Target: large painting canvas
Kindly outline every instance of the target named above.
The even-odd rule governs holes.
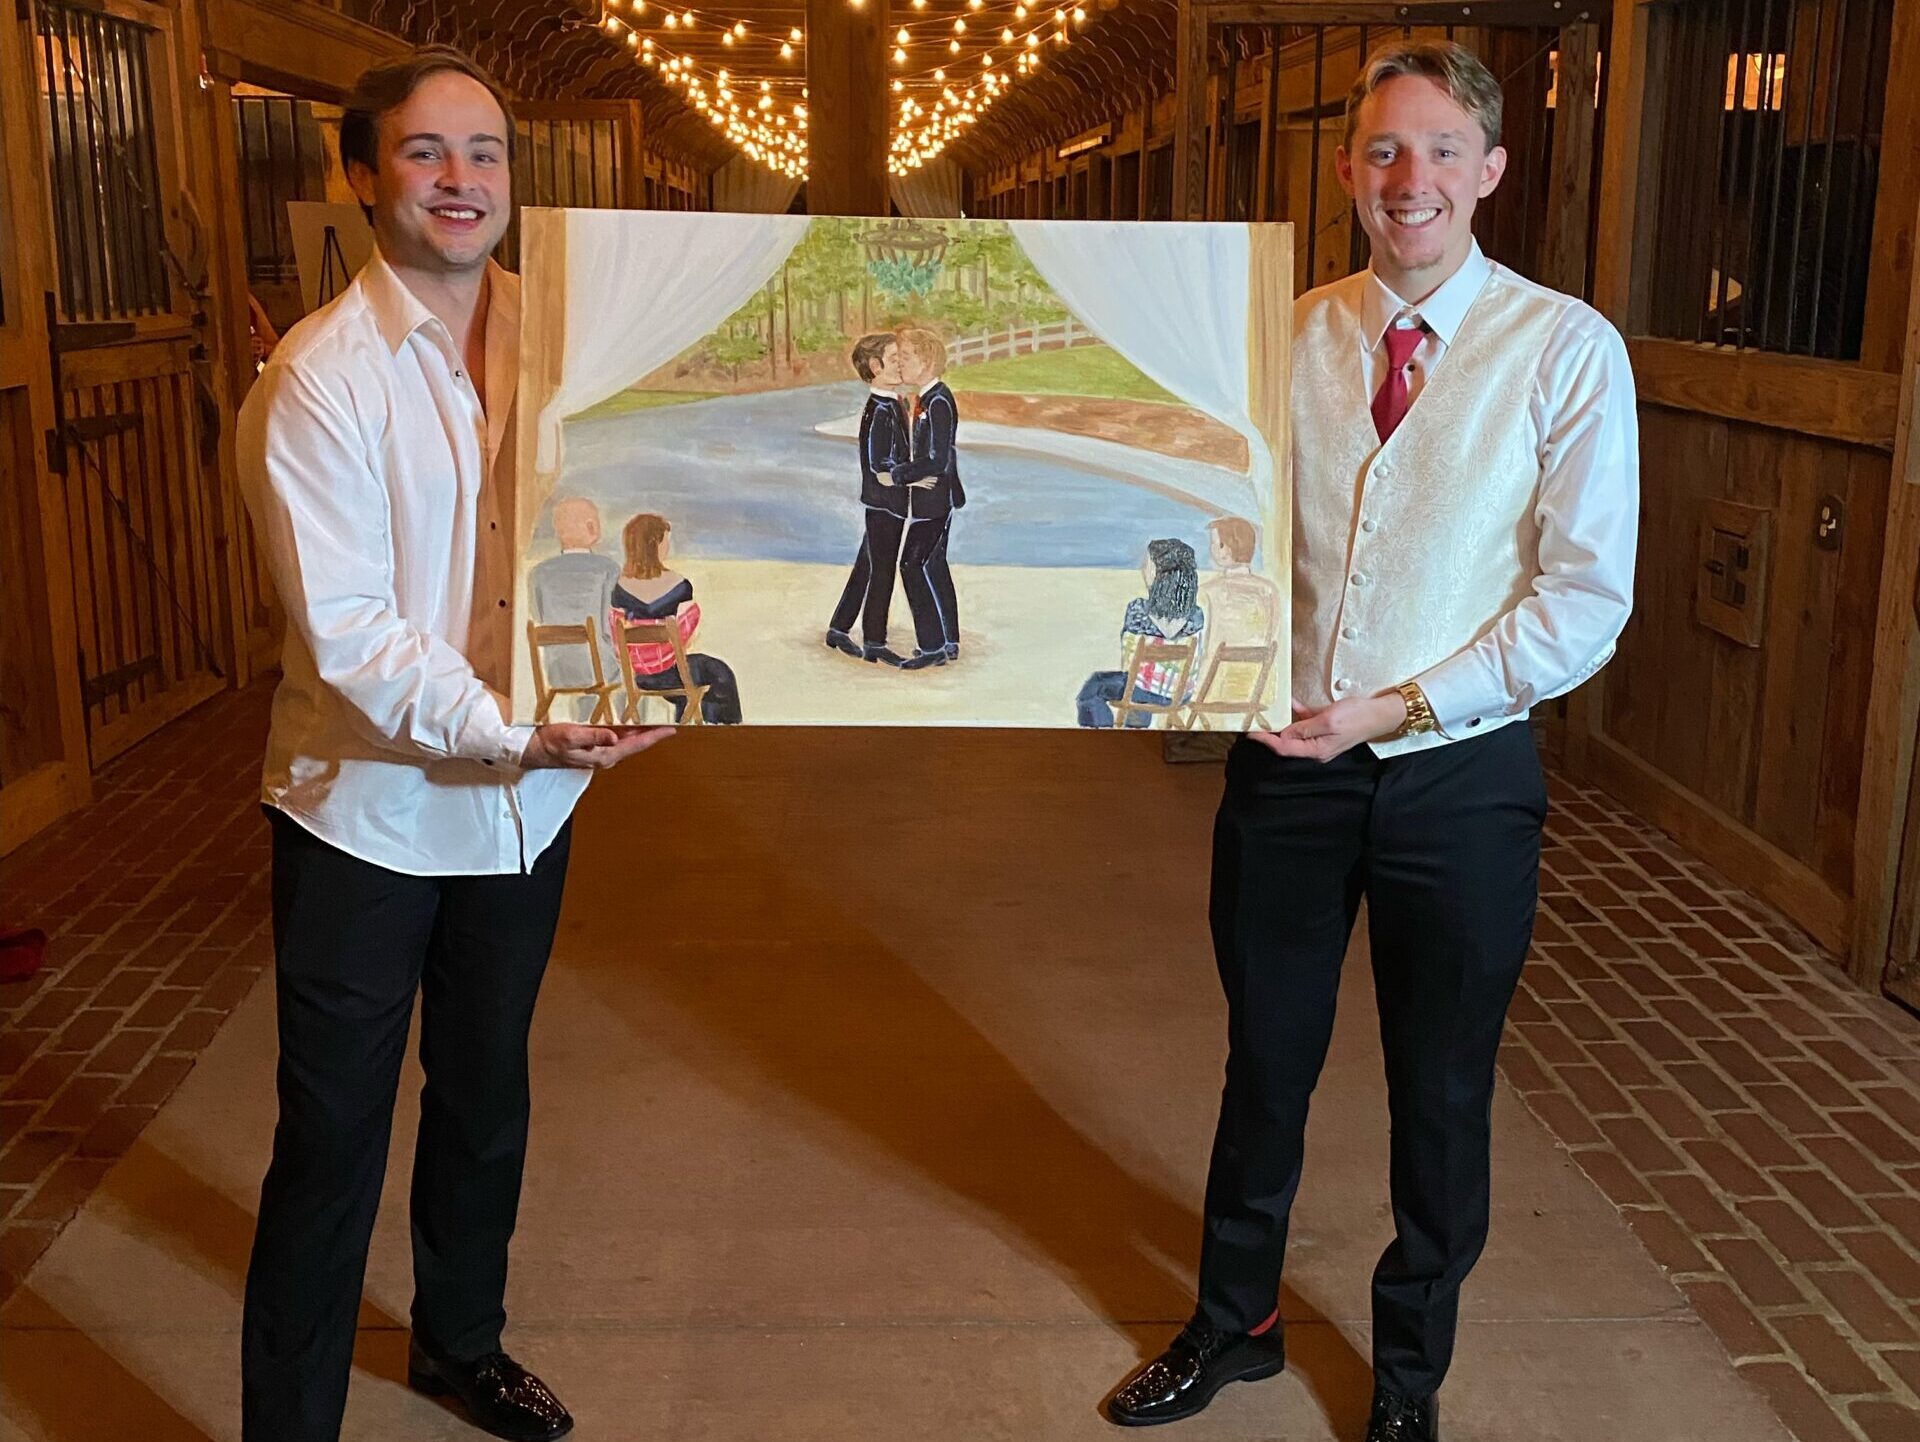
[[[1290,498],[1284,493],[1292,260],[1288,226],[955,221],[530,209],[522,218],[523,337],[518,440],[515,719],[1242,730],[1286,721]]]

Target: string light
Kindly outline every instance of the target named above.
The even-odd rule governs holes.
[[[965,11],[985,22],[977,81],[960,92],[950,85],[944,64],[916,72],[906,68],[918,23],[897,24],[890,59],[899,70],[888,87],[899,98],[887,164],[893,174],[904,174],[929,162],[978,119],[1014,80],[1037,71],[1042,64],[1041,44],[1046,35],[1064,47],[1073,29],[1089,22],[1085,5],[1056,6],[1050,27],[1026,0],[967,0]],[[807,175],[806,106],[784,100],[778,103],[792,114],[775,114],[771,81],[759,79],[757,96],[747,103],[736,97],[730,72],[722,67],[706,80],[691,55],[662,52],[633,18],[647,13],[646,0],[602,0],[602,27],[610,37],[621,40],[666,83],[678,87],[684,101],[749,158],[796,180]],[[704,16],[725,47],[754,39],[747,21]],[[965,14],[954,16],[947,48],[950,57],[961,57],[974,36]],[[676,32],[704,28],[693,10],[662,10],[656,23]],[[793,61],[805,40],[804,27],[793,25],[784,42],[765,37],[782,61]],[[997,43],[1013,52],[1016,63],[1001,69],[988,37],[997,28]],[[866,0],[846,0],[851,10],[864,10]],[[930,0],[913,0],[914,11],[926,11]]]

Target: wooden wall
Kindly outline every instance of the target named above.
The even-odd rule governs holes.
[[[1656,234],[1664,169],[1669,170],[1668,93],[1678,79],[1677,5],[1621,2],[1613,18],[1595,302],[1627,333],[1641,398],[1643,515],[1635,614],[1613,664],[1577,696],[1570,712],[1569,762],[1805,927],[1870,987],[1884,984],[1917,709],[1908,552],[1920,545],[1915,462],[1905,439],[1915,357],[1907,336],[1914,223],[1920,187],[1912,137],[1920,115],[1913,86],[1888,86],[1864,340],[1859,360],[1822,360],[1647,338],[1673,258]],[[1746,647],[1708,627],[1699,608],[1701,519],[1715,498],[1760,508],[1771,526],[1770,557],[1757,579],[1765,594],[1757,644]],[[1920,2],[1895,0],[1891,74],[1904,76],[1920,55]],[[1823,539],[1823,512],[1841,518]]]

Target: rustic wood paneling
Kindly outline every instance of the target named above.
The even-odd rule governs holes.
[[[1850,891],[1871,648],[1870,618],[1878,590],[1880,538],[1875,518],[1885,510],[1889,460],[1873,450],[1649,404],[1642,409],[1643,507],[1635,611],[1606,679],[1603,731],[1613,742],[1809,870],[1842,896]],[[1770,509],[1775,523],[1761,646],[1745,647],[1702,624],[1695,614],[1699,531],[1709,497]],[[1848,518],[1837,551],[1815,545],[1816,517],[1828,497],[1839,499]]]

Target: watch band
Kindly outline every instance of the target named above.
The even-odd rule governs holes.
[[[1408,681],[1395,687],[1405,703],[1407,712],[1406,722],[1388,739],[1400,739],[1408,736],[1427,733],[1437,729],[1433,711],[1423,691],[1416,682]]]

